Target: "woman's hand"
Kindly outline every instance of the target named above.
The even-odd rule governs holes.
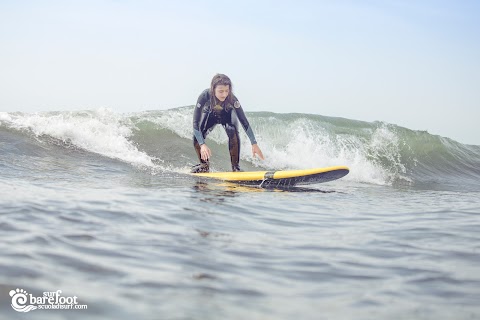
[[[212,154],[211,150],[205,145],[207,144],[203,144],[200,146],[200,150],[201,158],[202,160],[207,161],[209,160]]]
[[[261,160],[264,160],[264,157],[262,152],[258,146],[257,144],[253,144],[252,147],[252,153],[254,158],[257,154],[258,156]]]

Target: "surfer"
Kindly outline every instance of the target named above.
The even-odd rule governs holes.
[[[247,119],[240,103],[232,91],[232,83],[228,76],[221,74],[216,74],[212,79],[210,88],[203,91],[198,98],[193,115],[193,131],[194,135],[193,140],[195,150],[201,163],[192,168],[192,173],[205,172],[209,172],[209,160],[213,154],[205,142],[205,138],[217,124],[221,124],[224,128],[227,134],[229,141],[228,143],[232,168],[232,171],[241,171],[239,164],[240,150],[240,139],[238,129],[238,123],[240,122],[248,137],[252,145],[252,152],[254,157],[257,155],[260,159],[264,159],[262,152],[257,144],[253,131]]]

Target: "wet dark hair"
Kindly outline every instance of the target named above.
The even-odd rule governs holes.
[[[233,92],[232,83],[229,77],[223,74],[216,74],[213,78],[211,82],[210,90],[211,98],[211,104],[212,106],[216,105],[215,88],[219,85],[228,85],[230,90],[228,95],[225,101],[230,104],[233,105]]]

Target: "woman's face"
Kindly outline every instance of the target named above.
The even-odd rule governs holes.
[[[217,85],[215,88],[215,95],[217,99],[223,102],[227,97],[229,95],[230,89],[229,85]]]

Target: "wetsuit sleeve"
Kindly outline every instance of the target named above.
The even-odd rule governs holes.
[[[206,90],[202,92],[197,100],[197,105],[196,103],[195,108],[193,116],[193,132],[196,139],[200,145],[204,144],[205,142],[202,134],[200,128],[200,124],[203,106],[207,101],[209,97],[208,96],[208,89],[206,89]]]
[[[248,121],[241,105],[237,98],[234,95],[234,107],[238,118],[247,135],[250,140],[251,144],[257,144],[253,131]]]

